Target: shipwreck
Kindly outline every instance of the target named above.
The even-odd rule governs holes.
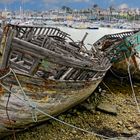
[[[107,71],[111,66],[111,64],[109,60],[106,56],[101,54],[96,51],[95,50],[93,54],[84,47],[84,41],[87,35],[87,34],[83,37],[82,41],[78,42],[74,42],[67,33],[64,32],[57,28],[48,27],[30,26],[7,25],[4,30],[2,35],[0,53],[1,51],[0,62],[1,65],[0,72],[0,137],[11,134],[14,127],[14,131],[19,131],[24,130],[29,127],[46,120],[50,118],[40,112],[37,110],[41,110],[47,113],[47,114],[55,116],[76,105],[84,100],[93,93],[93,92],[102,80],[105,75]],[[33,120],[37,120],[36,124]]]
[[[128,67],[134,79],[140,79],[140,32],[137,30],[138,31],[121,32],[123,33],[110,34],[106,35],[101,38],[96,42],[93,45],[91,52],[93,52],[96,50],[103,54],[107,56],[112,64],[112,68],[111,69],[115,75],[119,78],[127,77],[128,73]]]

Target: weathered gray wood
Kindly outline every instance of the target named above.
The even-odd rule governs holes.
[[[50,28],[48,28],[46,33],[44,34],[47,35],[48,35],[48,34],[50,30]]]
[[[53,29],[52,28],[49,34],[50,35],[52,35],[52,32],[55,30]]]
[[[30,75],[34,75],[35,72],[36,74],[37,68],[39,65],[41,60],[37,58],[34,60],[33,66],[32,64],[30,71],[29,72]]]
[[[72,70],[66,75],[64,79],[67,80],[69,80],[71,77],[77,70],[73,68],[74,69],[70,69]]]
[[[14,42],[20,45],[18,46],[23,49],[27,49],[25,50],[30,51],[36,54],[38,54],[47,58],[48,58],[49,61],[55,63],[62,65],[64,65],[72,67],[85,69],[90,70],[95,70],[100,71],[99,67],[97,70],[95,65],[95,68],[91,67],[93,64],[90,62],[86,62],[76,59],[72,57],[73,58],[69,57],[71,58],[64,56],[63,56],[52,51],[42,48],[39,47],[35,45],[25,41],[21,41],[20,39],[16,38],[14,38],[13,41]],[[104,71],[104,69],[100,70],[103,71]]]
[[[85,77],[87,73],[87,71],[83,71],[79,77],[78,76],[78,80],[84,80]]]
[[[30,42],[38,46],[41,46],[42,43],[36,40],[31,40]]]
[[[40,28],[39,32],[38,33],[39,36],[43,28]]]
[[[33,30],[34,32],[33,28],[31,28],[28,34],[28,37],[24,40],[29,41],[33,38]]]
[[[32,52],[35,52],[41,55],[43,55],[47,57],[51,57],[50,58],[54,56],[55,58],[55,56],[59,58],[64,58],[62,57],[66,58],[63,56],[58,55],[60,54],[56,54],[56,53],[46,49],[42,48],[39,47],[35,45],[25,41],[20,41],[19,39],[15,38],[14,38],[13,42],[18,44],[20,48],[28,49],[32,49]],[[86,66],[86,63],[78,60],[78,59],[73,60],[72,58],[67,58],[64,60],[69,60],[77,62],[81,62],[81,64],[78,64],[82,66],[85,64]],[[12,42],[13,46],[14,48],[14,45]]]
[[[36,57],[42,59],[46,58],[45,57],[36,53],[32,52],[33,51],[28,51],[28,49],[26,49],[25,45],[24,47],[20,47],[22,46],[16,43],[12,42],[12,47],[13,45],[12,49],[13,51],[17,51],[22,53],[25,54],[31,55],[32,57]],[[12,53],[12,52],[11,51],[11,53]]]
[[[77,80],[79,76],[80,76],[83,71],[84,70],[81,69],[77,70],[76,74],[73,76],[72,75],[73,79],[73,80]]]
[[[14,62],[10,61],[9,63],[11,68],[18,69],[16,70],[21,70],[22,71],[23,70],[27,72],[28,74],[30,69],[31,68],[27,68],[26,66],[18,64]]]
[[[35,36],[38,29],[39,28],[35,27],[33,33],[34,37]]]
[[[22,60],[18,61],[17,60],[16,64],[23,65],[24,63],[24,61]]]
[[[42,33],[43,36],[45,33],[46,29],[45,27]]]
[[[58,80],[59,79],[64,75],[67,70],[67,68],[66,67],[62,67],[54,77],[54,79]]]
[[[10,61],[15,62],[16,61],[18,57],[17,56],[11,59],[10,60]]]
[[[57,30],[55,29],[52,34],[55,35],[55,34]]]
[[[23,58],[25,64],[28,65],[32,65],[33,63],[34,62],[27,60],[29,59]]]
[[[5,46],[5,48],[2,58],[2,63],[1,68],[5,68],[7,64],[8,61],[8,57],[10,53],[11,45],[12,37],[13,39],[14,30],[10,31],[12,30],[9,30],[8,33],[7,37],[8,36]]]

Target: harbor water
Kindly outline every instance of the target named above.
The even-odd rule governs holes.
[[[84,43],[85,43],[86,46],[89,50],[91,46],[88,44],[92,44],[105,35],[109,34],[122,33],[120,32],[131,31],[127,29],[128,30],[124,29],[119,29],[107,28],[91,29],[77,29],[65,27],[57,27],[71,35],[71,38],[75,41],[81,41],[85,34],[88,33],[88,35]]]

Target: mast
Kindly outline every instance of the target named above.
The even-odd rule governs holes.
[[[24,15],[23,6],[24,1],[22,0],[21,1],[20,12],[20,16],[22,20],[24,19]]]

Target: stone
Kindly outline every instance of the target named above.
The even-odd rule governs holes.
[[[137,131],[138,130],[135,129],[131,130],[131,134],[135,135],[136,133],[137,135]]]
[[[75,130],[70,131],[74,134],[77,134],[77,131]]]
[[[128,139],[131,140],[140,140],[140,133],[139,133],[135,135]]]
[[[97,107],[96,109],[99,111],[103,111],[102,112],[114,115],[117,115],[117,107],[118,106],[107,103],[100,103]]]
[[[82,103],[81,106],[87,110],[91,111],[94,110],[95,110],[94,106],[91,104],[86,103]]]
[[[102,93],[106,93],[107,91],[106,90],[102,90]]]
[[[133,128],[134,127],[130,126],[126,128],[129,130],[133,130]]]
[[[126,127],[123,131],[123,134],[127,135],[131,135],[131,133]]]
[[[133,126],[135,127],[133,128],[140,129],[140,123],[139,122],[135,122],[137,123]]]
[[[123,124],[123,122],[122,121],[118,121],[118,124],[122,126]]]
[[[68,117],[72,117],[72,115],[68,113],[67,116]]]
[[[135,88],[138,86],[136,85],[132,86]]]

